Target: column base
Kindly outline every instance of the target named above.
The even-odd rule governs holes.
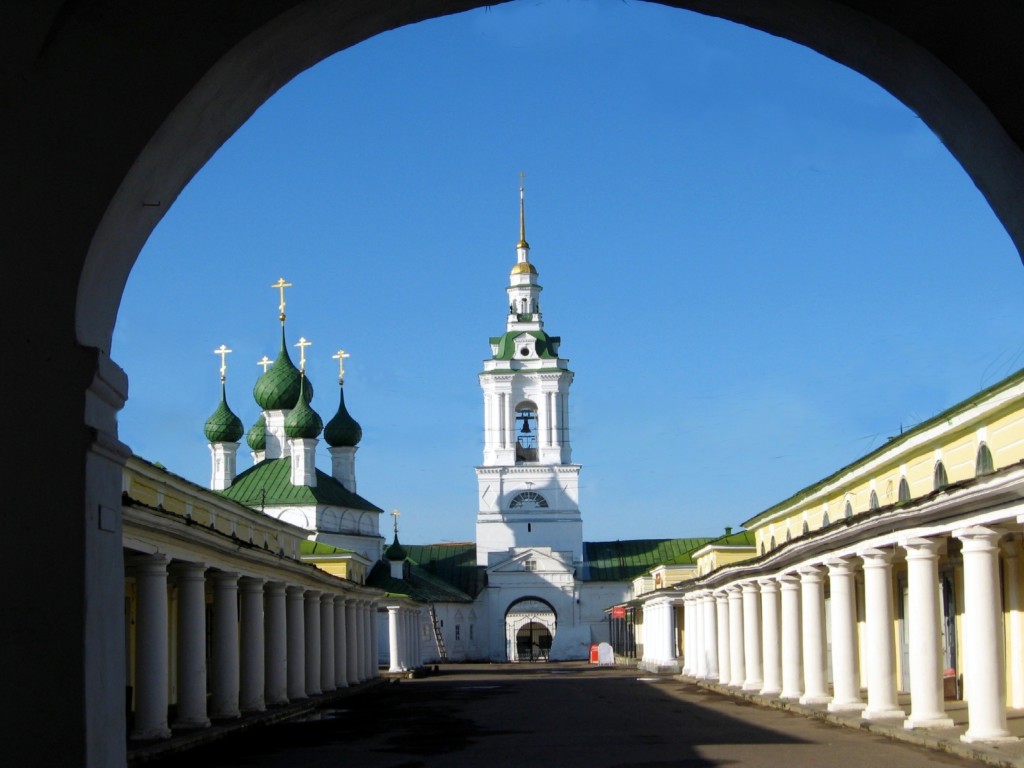
[[[153,740],[170,738],[171,734],[171,730],[166,726],[156,726],[154,727],[140,730],[136,730],[131,733],[129,738],[132,740]]]
[[[788,701],[799,701],[803,694],[799,691],[782,691],[779,695],[780,699]]]
[[[751,681],[746,683],[742,686],[742,690],[746,692],[760,692],[763,685],[763,681]]]
[[[993,732],[988,734],[973,734],[969,731],[960,737],[961,741],[968,743],[1007,743],[1019,741],[1019,738],[1011,735],[1008,731]]]
[[[910,716],[904,723],[904,729],[926,729],[949,728],[954,727],[954,721],[950,718],[944,716],[924,717],[916,717]]]
[[[866,708],[866,704],[862,701],[837,701],[833,700],[828,704],[827,709],[830,712],[850,712],[861,711]]]
[[[247,704],[243,702],[240,706],[240,710],[243,712],[262,712],[266,710],[265,702],[261,701],[259,702],[254,702]]]
[[[763,696],[770,697],[777,697],[781,698],[781,688],[762,688],[758,693]]]
[[[798,703],[802,705],[818,705],[830,703],[832,697],[827,694],[804,694],[799,698]]]
[[[175,720],[172,724],[172,728],[179,729],[201,729],[209,727],[212,724],[209,718],[204,717],[202,718],[188,718]]]
[[[895,708],[873,709],[865,708],[862,713],[862,719],[869,720],[884,720],[905,719],[907,716],[903,709]]]

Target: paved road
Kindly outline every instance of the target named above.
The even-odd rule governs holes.
[[[346,702],[348,709],[326,710],[313,719],[277,725],[233,737],[156,764],[160,766],[244,766],[250,768],[334,768],[352,766],[363,768],[637,768],[819,768],[973,766],[977,763],[781,711],[764,709],[670,678],[644,678],[634,671],[577,664],[537,664],[533,665],[451,665],[432,677],[389,684]]]

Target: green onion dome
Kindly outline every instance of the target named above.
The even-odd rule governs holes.
[[[267,427],[265,415],[261,413],[256,422],[250,428],[246,437],[249,448],[254,451],[261,451],[266,450],[266,445]]]
[[[407,553],[398,541],[398,537],[396,532],[393,542],[385,552],[385,556],[389,562],[397,562],[404,561],[407,557]]]
[[[324,429],[324,439],[331,447],[354,447],[360,442],[362,435],[361,427],[347,411],[344,398],[344,390],[343,385],[339,387],[340,397],[338,410],[336,414],[328,423]]]
[[[309,399],[305,395],[305,389],[307,380],[304,375],[300,375],[300,385],[298,402],[285,419],[284,426],[285,435],[289,438],[312,439],[317,437],[323,428],[322,418],[309,406]]]
[[[253,395],[258,405],[264,410],[285,410],[294,408],[299,400],[301,372],[293,364],[288,353],[284,337],[284,329],[282,325],[281,348],[277,359],[270,368],[259,377],[254,387]],[[305,399],[307,404],[313,399],[313,386],[307,381],[305,387]]]
[[[221,400],[216,410],[206,421],[204,427],[205,437],[212,443],[218,443],[237,442],[244,433],[244,428],[240,419],[231,411],[226,402],[225,384],[222,382]]]

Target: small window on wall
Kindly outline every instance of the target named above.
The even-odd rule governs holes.
[[[978,477],[989,474],[995,471],[992,454],[986,443],[982,442],[978,448],[976,460],[975,476]]]
[[[880,505],[878,496],[875,490],[872,490],[870,495],[869,504],[869,509],[873,511],[879,509]],[[852,509],[851,512],[852,515]]]
[[[534,559],[528,559],[523,562],[524,570],[533,572],[537,570],[537,561]]]
[[[458,641],[461,639],[461,625],[457,624],[455,626],[455,640]]]
[[[940,459],[935,465],[933,479],[933,490],[939,490],[949,485],[948,477],[943,463]]]
[[[803,523],[802,528],[802,534],[806,534],[809,533],[809,525],[806,519]]]
[[[822,528],[827,528],[830,524],[830,520],[829,515],[826,510],[823,514],[822,524]]]
[[[474,625],[470,623],[469,628],[469,639],[471,642],[474,638]]]
[[[791,537],[791,533],[787,528],[786,537],[786,541],[787,543],[791,541],[792,535]]]
[[[852,503],[848,500],[847,500],[844,507],[844,518],[848,519],[852,518],[853,514]]]
[[[762,542],[760,546],[760,555],[762,555],[762,556],[766,554],[765,546],[763,542]]]
[[[547,508],[548,504],[546,500],[541,494],[531,491],[527,491],[518,494],[509,502],[509,509],[526,509]]]
[[[775,536],[773,535],[770,540],[770,545],[769,543],[770,550],[774,550],[777,546],[777,544]]]
[[[902,477],[900,481],[898,492],[898,502],[906,502],[911,500],[909,484],[905,477]]]

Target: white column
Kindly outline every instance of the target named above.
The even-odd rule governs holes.
[[[865,590],[867,705],[863,712],[864,719],[904,718],[905,714],[899,707],[897,698],[894,637],[893,630],[894,613],[893,609],[892,550],[871,548],[860,552],[863,563]]]
[[[320,685],[320,643],[321,639],[320,624],[320,613],[321,593],[317,590],[307,590],[305,594],[304,611],[305,669],[305,686],[307,695],[318,695],[322,693]]]
[[[802,637],[804,680],[804,692],[799,700],[801,704],[818,704],[828,702],[830,697],[826,685],[826,645],[824,615],[823,570],[818,566],[808,566],[800,569]]]
[[[1021,598],[1019,585],[1020,571],[1020,545],[1016,535],[1012,540],[1003,542],[1002,547],[1006,588],[1007,612],[1006,619],[1009,630],[1010,651],[1008,655],[1010,666],[1009,673],[1010,687],[1009,706],[1013,708],[1024,708],[1024,633],[1021,622]]]
[[[347,649],[346,598],[338,595],[335,599],[334,615],[335,619],[335,683],[337,689],[343,689],[349,686],[347,671],[348,666]]]
[[[287,629],[285,599],[285,584],[277,582],[272,582],[265,585],[264,593],[265,601],[265,641],[264,666],[265,689],[264,700],[266,705],[273,706],[288,702],[287,671]]]
[[[719,667],[718,681],[722,684],[728,684],[731,674],[729,607],[728,593],[722,591],[714,593],[717,623],[717,640]]]
[[[239,703],[239,680],[240,676],[239,657],[238,573],[217,571],[210,574],[213,592],[211,676],[210,716],[214,718],[236,718],[240,716]]]
[[[712,592],[708,591],[703,594],[701,602],[703,614],[704,653],[706,658],[706,678],[716,680],[719,676],[718,647],[717,640],[717,620],[715,599]],[[671,612],[665,614],[671,632]],[[671,605],[667,608],[671,611]]]
[[[759,691],[763,685],[761,634],[760,599],[757,582],[752,580],[741,584],[742,594],[744,634],[744,649],[745,675],[743,690],[750,691]]]
[[[683,597],[683,613],[684,617],[683,626],[684,635],[683,640],[684,649],[683,654],[683,663],[681,675],[693,677],[696,669],[696,660],[693,650],[693,636],[695,632],[693,615],[694,611],[692,595],[688,594]],[[645,626],[644,635],[644,658],[648,657],[647,642],[648,631]]]
[[[693,610],[695,635],[694,642],[694,650],[696,661],[696,667],[695,676],[699,679],[705,679],[708,677],[707,658],[705,651],[704,620],[704,616],[701,602],[702,600],[702,593],[695,593]]]
[[[943,544],[941,540],[913,538],[900,543],[906,550],[908,573],[908,593],[907,608],[911,712],[904,724],[906,728],[944,728],[953,726],[953,720],[945,714],[942,669],[941,629],[942,624],[938,572],[938,557]]]
[[[328,692],[336,690],[335,655],[334,622],[334,605],[335,595],[326,592],[321,596],[320,611],[320,628],[321,632],[320,647],[320,670],[321,676],[320,685],[322,692]]]
[[[855,560],[847,557],[831,559],[826,563],[829,573],[831,605],[833,699],[828,706],[829,711],[857,710],[865,708],[860,696],[858,668],[858,643],[856,617]]]
[[[350,686],[361,682],[360,670],[358,662],[359,655],[358,642],[358,618],[356,602],[353,598],[348,598],[345,605],[346,627],[346,660],[347,678]]]
[[[969,720],[967,732],[960,737],[964,742],[1017,740],[1008,732],[1005,705],[1004,644],[1002,621],[1002,604],[999,585],[999,541],[1005,532],[993,528],[976,526],[954,532],[962,544],[965,613],[963,622],[964,634],[965,681]]]
[[[730,678],[728,684],[735,687],[742,687],[745,677],[744,634],[742,591],[740,585],[730,585],[727,589],[729,605],[730,659]]]
[[[417,609],[414,613],[413,618],[413,628],[414,648],[413,669],[419,669],[422,665],[422,626],[423,618],[421,609]]]
[[[389,645],[390,663],[389,672],[398,673],[403,671],[400,659],[399,638],[400,631],[399,624],[399,615],[400,609],[398,605],[386,607],[388,611]]]
[[[167,711],[169,694],[167,570],[169,559],[165,554],[137,556],[129,561],[135,567],[136,584],[136,657],[135,680],[135,719],[131,739],[150,739],[167,738],[172,734],[168,726]]]
[[[287,636],[287,694],[289,699],[293,701],[307,698],[305,683],[305,619],[304,615],[305,589],[299,586],[288,586],[286,592]]]
[[[801,605],[801,584],[798,574],[782,574],[779,579],[781,598],[781,644],[782,688],[780,699],[799,699],[803,692],[803,667]]]
[[[759,693],[766,696],[778,696],[781,692],[781,659],[780,626],[779,585],[775,578],[763,578],[758,580],[760,587],[763,660],[763,685]]]
[[[241,649],[239,699],[240,709],[247,711],[262,711],[266,708],[264,699],[265,679],[264,578],[245,577],[239,581],[241,617]]]
[[[379,674],[379,643],[377,617],[377,605],[374,601],[367,604],[367,629],[368,643],[370,647],[370,653],[368,657],[368,679],[375,679]]]
[[[205,564],[197,562],[176,562],[170,566],[178,588],[177,661],[177,712],[174,726],[181,728],[202,728],[211,725],[207,713],[206,625]]]

